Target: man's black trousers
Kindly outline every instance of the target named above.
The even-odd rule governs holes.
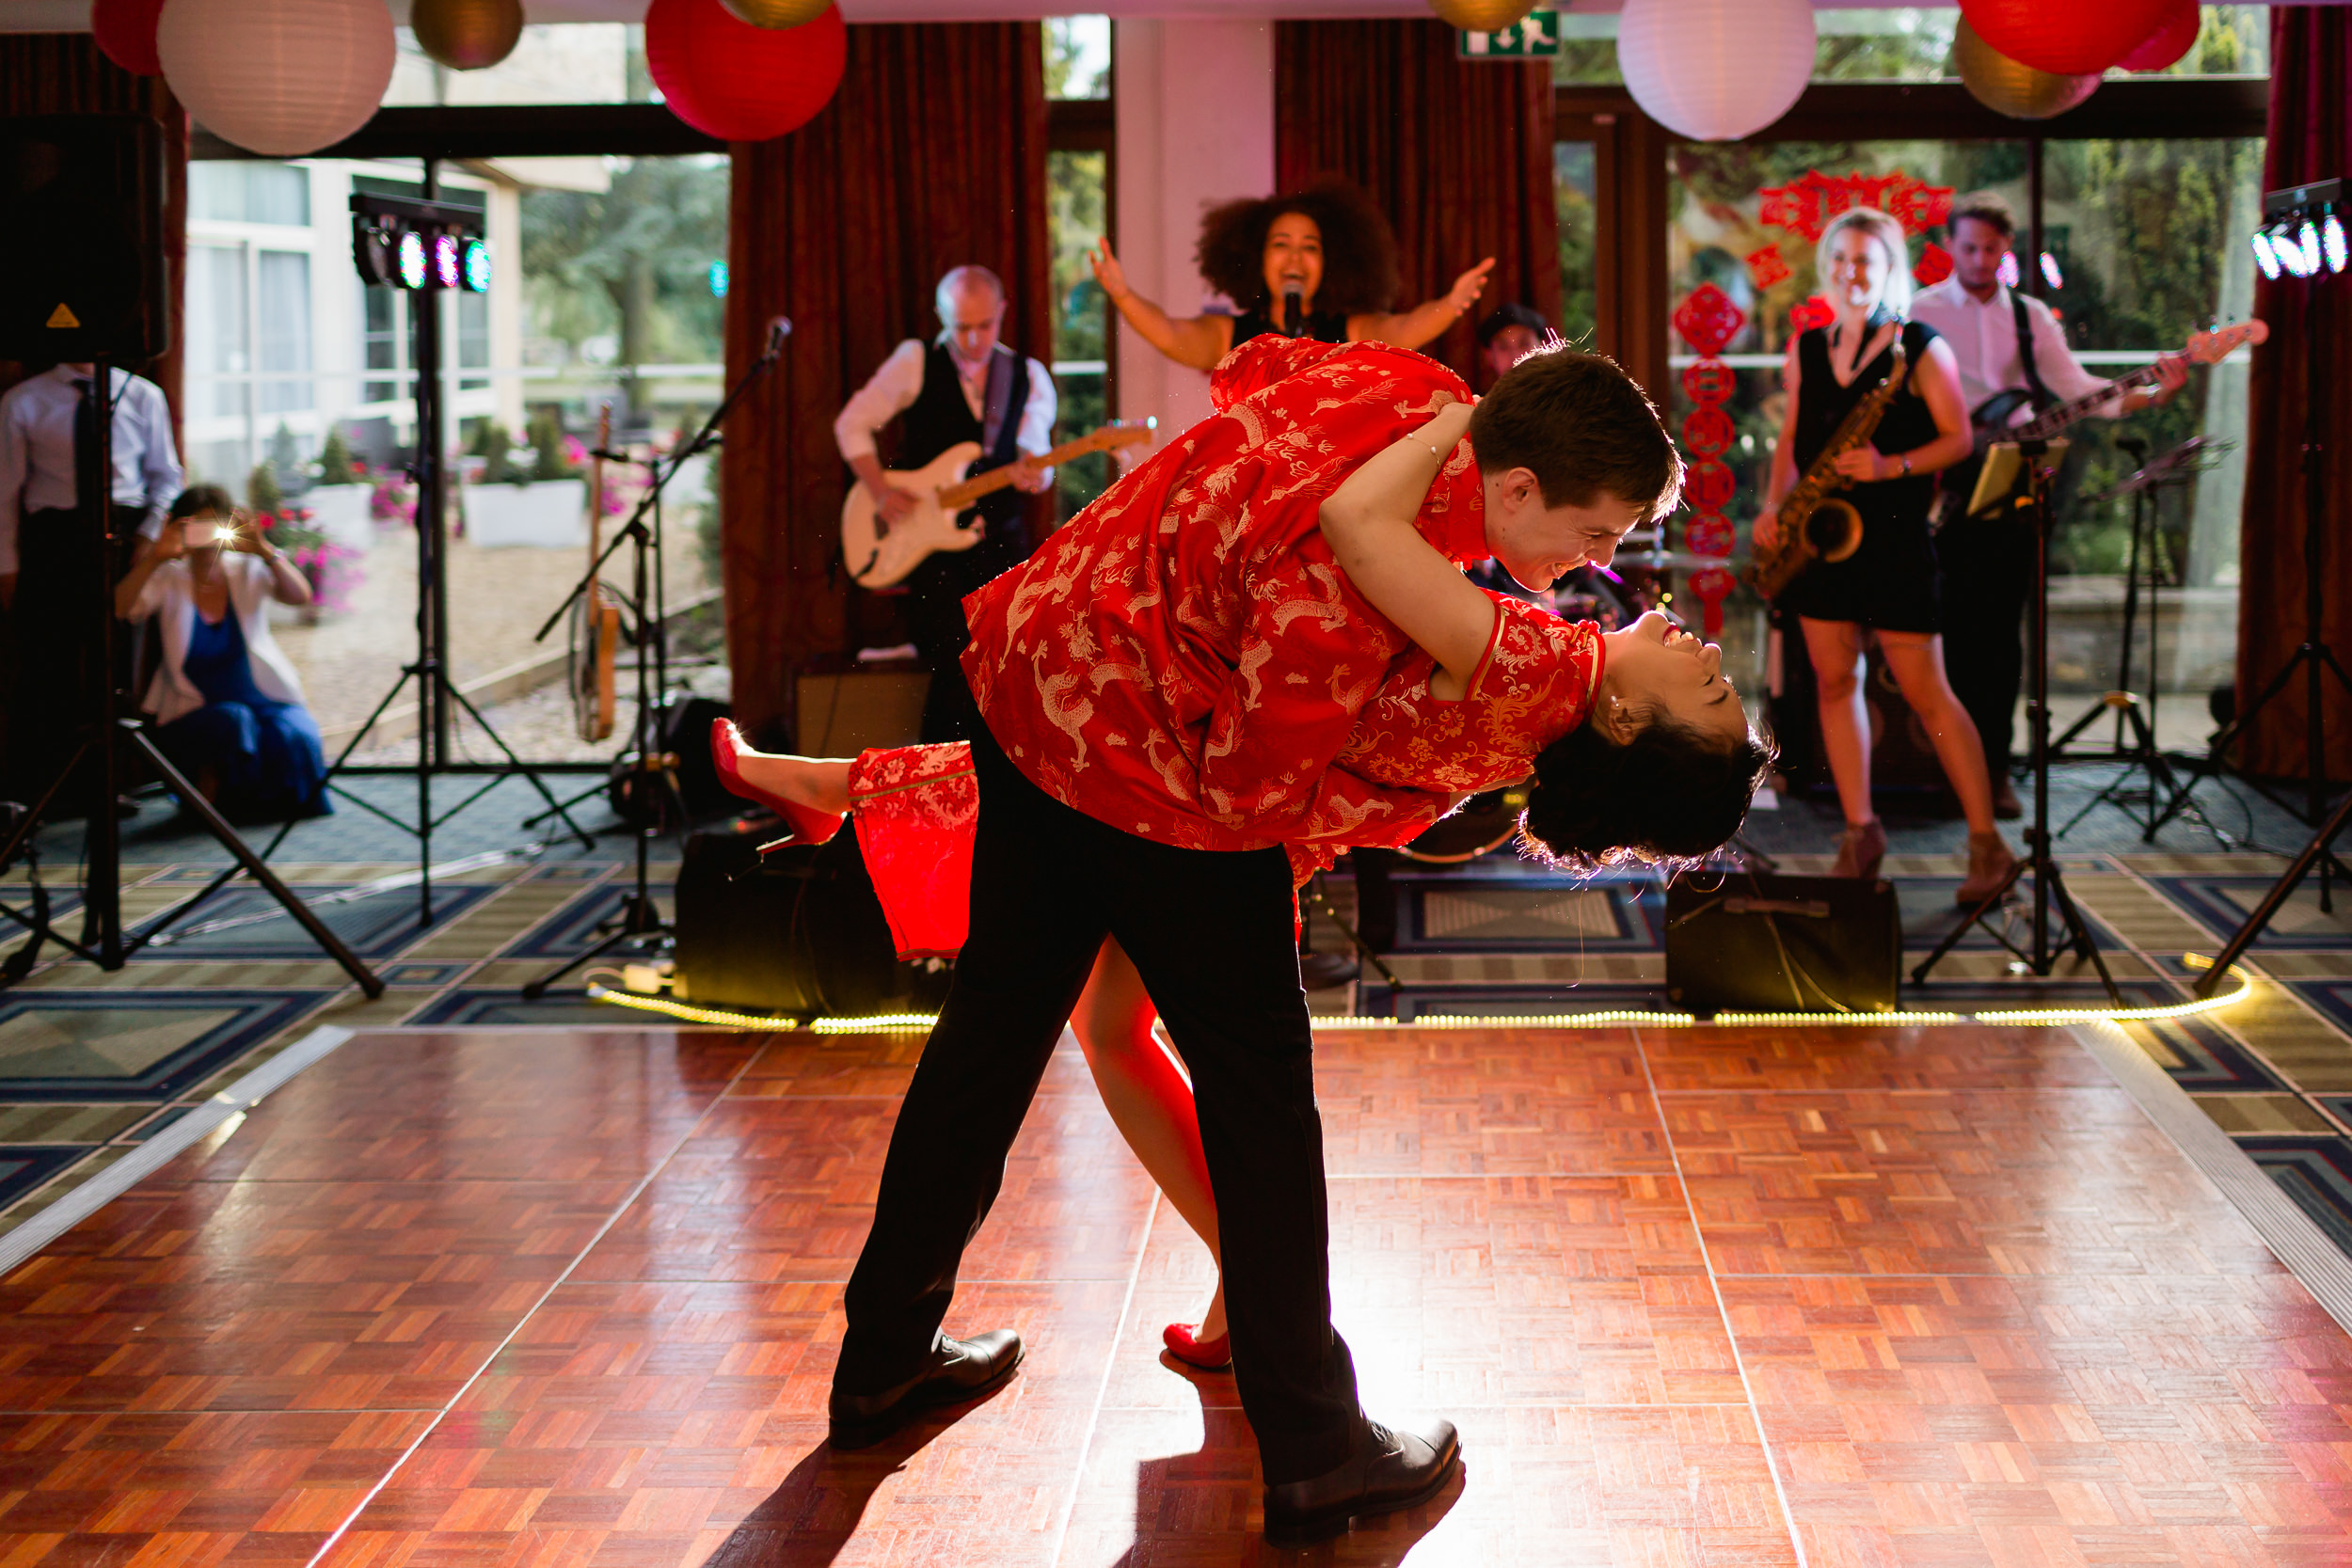
[[[1935,545],[1942,574],[1941,610],[1945,662],[1949,682],[1979,731],[1991,777],[1997,783],[2010,766],[2014,717],[2024,667],[2022,626],[2033,569],[2032,533],[2020,515],[2007,514],[1988,517],[1957,519],[1936,534]]]
[[[849,1394],[875,1394],[916,1375],[952,1299],[959,1261],[1000,1190],[1007,1155],[1105,935],[1115,935],[1135,962],[1192,1076],[1207,1164],[1217,1201],[1237,1390],[1257,1436],[1267,1484],[1311,1478],[1344,1464],[1360,1417],[1350,1353],[1329,1323],[1327,1200],[1309,1022],[1297,972],[1289,866],[1281,850],[1227,853],[1178,849],[1120,832],[1055,800],[1018,773],[982,725],[972,742],[982,799],[974,853],[969,938],[893,1132],[872,1230],[846,1292],[848,1324],[835,1386]]]

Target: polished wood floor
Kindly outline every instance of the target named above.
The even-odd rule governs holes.
[[[1205,1256],[1127,1156],[1075,1058],[1057,1059],[969,1263],[949,1327],[1017,1326],[1031,1345],[1025,1371],[994,1399],[864,1455],[833,1456],[821,1436],[841,1296],[916,1039],[496,1032],[362,1036],[0,1283],[0,1568],[96,1563],[1183,1565],[1259,1561],[1253,1450],[1226,1377],[1181,1377],[1156,1354],[1159,1325],[1193,1314],[1210,1275]],[[1467,1477],[1431,1505],[1308,1556],[1334,1563],[1624,1564],[2334,1563],[2352,1560],[2352,1342],[2065,1033],[1931,1030],[1386,1033],[1319,1036],[1319,1074],[1333,1182],[1335,1304],[1375,1414],[1448,1413],[1465,1431]]]

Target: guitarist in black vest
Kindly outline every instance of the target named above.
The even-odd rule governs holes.
[[[1050,489],[1054,472],[1034,460],[1050,449],[1058,403],[1050,373],[1037,359],[1017,355],[1000,342],[1008,300],[1000,277],[984,266],[964,264],[942,277],[934,298],[943,331],[930,344],[906,340],[843,408],[833,428],[843,458],[872,497],[884,526],[905,519],[914,498],[889,485],[876,449],[876,432],[902,416],[898,464],[917,469],[958,442],[972,441],[983,450],[973,472],[1011,465],[1018,470],[1013,485],[984,498],[976,506],[983,541],[970,550],[930,554],[906,578],[914,643],[934,676],[925,706],[921,740],[928,742],[971,739],[975,715],[957,662],[968,640],[960,603],[967,594],[1027,557],[1034,546],[1024,517],[1026,497]]]
[[[2058,402],[2086,397],[2109,385],[2078,363],[2048,305],[2002,284],[1999,267],[2012,246],[2017,222],[2004,198],[1986,191],[1958,199],[1947,223],[1954,268],[1949,278],[1915,293],[1912,317],[1933,327],[1952,348],[1980,452],[1989,436]],[[2023,675],[2022,618],[2032,572],[2032,542],[2013,511],[1973,518],[1963,515],[1981,463],[1971,459],[1947,471],[1938,503],[1936,546],[1943,580],[1945,655],[1951,684],[1974,721],[1985,750],[1998,817],[2014,819],[2023,814],[2010,776],[2013,719]],[[2175,355],[2159,361],[2160,389],[2122,391],[2100,412],[2114,419],[2171,399],[2187,381],[2187,360]]]

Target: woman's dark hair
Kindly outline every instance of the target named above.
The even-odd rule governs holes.
[[[216,484],[201,483],[185,488],[170,504],[166,517],[168,522],[209,514],[217,514],[225,516],[233,514],[235,503],[224,488]]]
[[[1691,726],[1661,718],[1645,724],[1621,744],[1587,722],[1548,747],[1536,758],[1535,780],[1520,826],[1520,843],[1542,860],[1586,869],[1629,863],[1648,864],[1704,857],[1733,838],[1775,753],[1751,734],[1727,747]]]
[[[1384,311],[1392,306],[1400,286],[1397,245],[1390,225],[1365,191],[1343,180],[1327,177],[1294,194],[1230,202],[1213,209],[1204,216],[1196,256],[1202,278],[1244,310],[1270,303],[1264,277],[1263,254],[1269,230],[1279,216],[1295,212],[1313,219],[1321,233],[1325,271],[1313,303],[1317,311],[1345,314]]]

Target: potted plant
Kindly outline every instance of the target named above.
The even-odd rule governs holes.
[[[546,404],[532,420],[531,447],[508,451],[502,482],[485,481],[470,487],[467,496],[467,536],[472,544],[485,546],[580,547],[586,544],[585,483],[566,448],[566,441],[556,407]]]
[[[373,493],[364,467],[356,459],[339,426],[330,424],[315,464],[318,478],[304,498],[304,504],[313,513],[317,528],[330,541],[355,555],[365,555],[374,533],[372,513]]]

